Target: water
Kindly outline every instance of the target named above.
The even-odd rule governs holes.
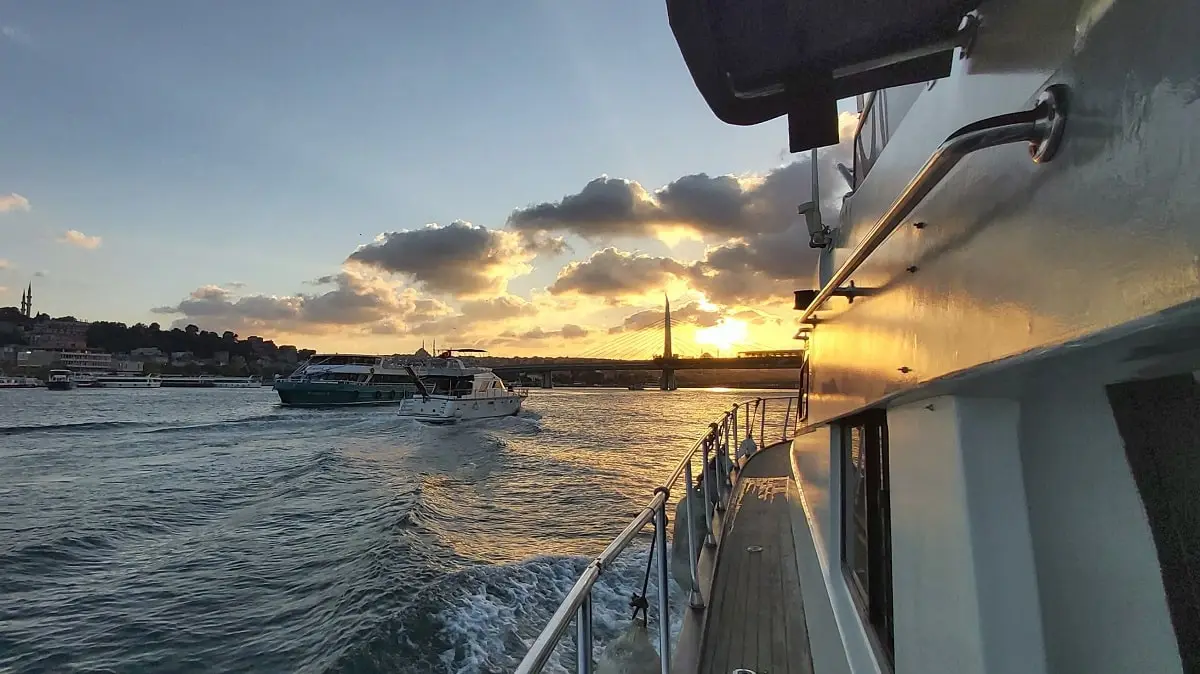
[[[280,408],[271,390],[0,390],[0,672],[99,671],[126,672],[510,672],[582,569],[650,498],[652,488],[721,411],[754,392],[566,390],[534,391],[522,416],[438,428],[399,419],[392,407],[309,410]],[[628,598],[641,584],[651,528],[596,592],[596,628],[601,639],[610,639],[628,624]]]

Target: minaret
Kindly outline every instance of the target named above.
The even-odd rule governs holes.
[[[23,316],[27,317],[31,317],[32,313],[32,294],[31,283],[27,286],[27,290],[22,293],[21,304],[20,310]]]

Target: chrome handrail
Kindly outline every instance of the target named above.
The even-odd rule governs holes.
[[[989,118],[963,127],[951,135],[940,145],[828,281],[804,310],[800,322],[809,323],[823,303],[830,298],[923,200],[965,156],[981,149],[1017,142],[1030,143],[1030,154],[1035,162],[1046,162],[1053,158],[1063,134],[1066,117],[1064,90],[1060,84],[1043,91],[1034,109]]]
[[[691,446],[664,482],[654,488],[651,500],[583,571],[515,670],[517,674],[536,674],[546,666],[574,618],[576,624],[577,646],[576,661],[578,674],[589,674],[593,669],[592,589],[600,577],[629,546],[646,525],[653,522],[655,531],[653,553],[657,569],[660,672],[669,674],[671,661],[667,548],[668,503],[671,489],[682,475],[687,478],[685,493],[692,494],[694,486],[692,463],[698,452],[701,456],[701,477],[704,487],[705,519],[705,547],[717,545],[713,522],[716,512],[724,511],[733,492],[730,474],[720,456],[729,461],[729,445],[740,443],[740,433],[752,438],[757,431],[760,448],[793,438],[800,424],[798,395],[753,398],[734,405],[709,426],[709,431]],[[685,501],[688,537],[690,586],[688,590],[689,607],[701,610],[705,605],[698,578],[696,560],[698,549],[693,534],[691,507],[695,500],[690,498]],[[764,441],[768,404],[775,400],[777,409],[784,409],[780,401],[787,401],[782,427],[778,440]]]

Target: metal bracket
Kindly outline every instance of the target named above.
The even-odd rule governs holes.
[[[1042,137],[1038,140],[1031,141],[1029,147],[1030,156],[1035,163],[1044,163],[1052,160],[1061,144],[1065,129],[1067,116],[1066,103],[1066,86],[1062,84],[1056,84],[1049,87],[1038,96],[1037,103],[1037,108],[1043,112],[1043,116],[1037,123],[1042,130]]]

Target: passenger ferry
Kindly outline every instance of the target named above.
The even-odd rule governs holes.
[[[212,386],[218,388],[261,388],[261,377],[254,375],[243,377],[233,377],[215,376],[211,378]]]
[[[131,374],[105,374],[94,377],[95,386],[101,388],[159,388],[162,384],[162,378],[156,374],[141,375]]]
[[[448,349],[435,359],[416,365],[405,366],[419,393],[403,401],[398,416],[429,423],[452,423],[468,420],[518,415],[527,393],[509,388],[491,369],[484,367],[468,367]],[[460,352],[481,352],[475,349],[464,350]]]
[[[591,589],[644,526],[655,525],[652,581],[660,588],[650,610],[660,623],[670,611],[670,574],[685,591],[678,640],[661,628],[652,667],[662,672],[1096,674],[1200,672],[1200,552],[1196,515],[1200,507],[1200,65],[1194,38],[1200,7],[1194,0],[1148,0],[873,3],[667,0],[669,20],[696,86],[719,119],[748,126],[786,115],[792,152],[838,143],[838,100],[858,96],[851,158],[837,179],[826,156],[815,156],[812,192],[797,191],[803,225],[790,232],[819,253],[812,280],[794,298],[807,360],[798,395],[784,409],[798,417],[773,434],[759,401],[722,416],[569,592],[515,671],[542,672],[563,634],[572,631],[577,672],[615,655],[593,647]],[[667,569],[668,499],[682,499],[673,546],[684,566]],[[640,577],[607,581],[642,591]]]
[[[59,369],[52,369],[49,373],[46,385],[49,390],[58,390],[62,391],[75,389],[77,385],[73,374],[71,370]]]
[[[274,388],[284,406],[322,406],[376,404],[398,404],[417,390],[405,367],[410,358],[403,356],[379,356],[348,354],[315,354],[288,376],[275,379]]]

